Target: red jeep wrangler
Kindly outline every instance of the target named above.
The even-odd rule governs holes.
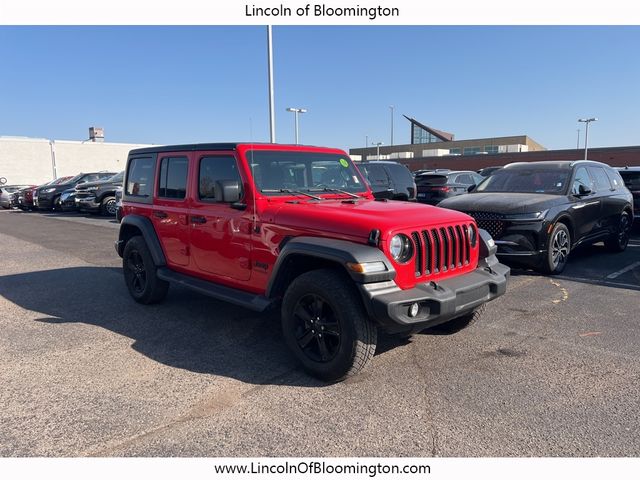
[[[178,283],[210,296],[257,311],[280,307],[283,332],[288,345],[307,371],[325,380],[338,380],[361,371],[375,353],[378,327],[393,333],[410,333],[448,321],[462,327],[475,319],[484,303],[504,294],[510,269],[496,261],[494,240],[483,230],[479,230],[472,218],[460,212],[401,201],[375,200],[365,180],[344,151],[326,148],[269,144],[219,143],[156,147],[132,150],[128,157],[122,204],[122,220],[116,250],[123,259],[124,279],[133,299],[146,305],[164,299],[170,283]]]

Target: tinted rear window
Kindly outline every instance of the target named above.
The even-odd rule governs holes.
[[[415,181],[418,186],[429,185],[443,185],[447,183],[448,179],[448,175],[438,174],[428,174],[426,175],[420,175],[416,177]]]
[[[414,180],[412,175],[406,166],[398,164],[386,164],[385,166],[389,171],[392,177],[398,181],[407,184],[412,184]]]
[[[626,186],[630,188],[631,186],[636,188],[640,187],[640,171],[622,171],[619,172],[623,179]]]
[[[131,159],[129,166],[125,193],[128,195],[143,196],[148,196],[152,195],[154,173],[155,159],[150,157],[140,157]]]

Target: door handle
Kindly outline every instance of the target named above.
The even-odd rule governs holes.
[[[192,216],[190,217],[191,223],[198,224],[202,224],[206,223],[206,217],[202,216]]]
[[[154,211],[153,214],[154,217],[158,218],[163,219],[168,217],[168,214],[166,212],[162,211]]]

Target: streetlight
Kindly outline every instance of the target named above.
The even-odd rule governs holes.
[[[380,146],[385,144],[382,142],[376,142],[378,143],[373,143],[371,144],[377,147],[377,159],[379,162],[380,158]]]
[[[275,113],[274,98],[273,75],[273,59],[272,36],[272,25],[267,25],[267,46],[268,68],[268,78],[269,100],[270,135],[270,143],[276,143],[275,124]]]
[[[394,105],[390,105],[389,107],[391,112],[391,140],[390,145],[393,146],[394,142]]]
[[[584,159],[587,160],[588,144],[588,133],[589,123],[595,121],[599,120],[593,116],[592,118],[578,119],[578,122],[581,122],[586,124],[585,133],[585,150]]]
[[[290,112],[293,112],[295,117],[295,145],[299,144],[299,136],[298,119],[298,115],[301,113],[306,113],[307,111],[306,109],[302,108],[296,108],[290,107],[286,109],[286,110]]]

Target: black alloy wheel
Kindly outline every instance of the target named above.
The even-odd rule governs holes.
[[[106,197],[102,202],[101,207],[101,211],[103,215],[114,216],[116,215],[117,208],[116,201],[115,197]]]
[[[541,269],[544,273],[551,274],[558,274],[562,272],[566,266],[571,249],[571,240],[568,228],[562,223],[557,223],[550,234],[548,247],[546,256],[541,265]]]
[[[143,294],[147,284],[147,277],[143,259],[139,251],[134,249],[129,254],[126,259],[126,267],[127,273],[130,279],[131,286],[134,292],[139,295]]]
[[[617,230],[612,234],[610,238],[605,241],[605,245],[608,250],[615,252],[623,252],[626,248],[629,242],[632,224],[630,216],[625,210],[621,215],[618,224]]]
[[[316,362],[329,362],[335,358],[339,350],[341,338],[341,330],[339,320],[336,316],[330,304],[317,294],[309,294],[302,297],[295,306],[293,314],[295,322],[295,335],[299,348],[312,360]]]
[[[141,236],[134,236],[126,242],[123,254],[123,271],[126,285],[131,295],[135,301],[144,304],[150,304],[160,302],[166,297],[169,287],[169,283],[157,277],[157,269],[150,252],[144,240]]]
[[[282,304],[282,330],[287,345],[297,359],[309,373],[323,380],[333,382],[354,375],[363,370],[374,355],[377,341],[377,329],[375,324],[369,319],[360,296],[347,273],[335,269],[319,269],[304,273],[293,280],[285,292]]]

